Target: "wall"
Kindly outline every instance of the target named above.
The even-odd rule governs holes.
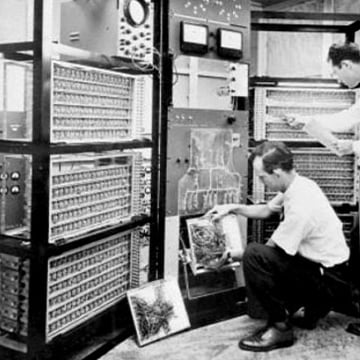
[[[267,34],[267,42],[266,46],[267,54],[267,73],[272,76],[287,77],[315,77],[320,76],[322,70],[321,66],[322,58],[322,53],[318,50],[321,48],[322,34],[314,33],[306,33],[292,32],[288,33],[278,32],[272,32]],[[322,12],[323,6],[323,0],[318,1],[314,0],[306,3],[291,7],[288,11]]]
[[[32,41],[32,14],[33,0],[11,0],[6,1],[2,0],[0,3],[0,12],[1,16],[0,27],[0,43],[9,42]]]
[[[253,55],[252,60],[257,62],[257,75],[265,75],[277,77],[330,77],[330,70],[326,62],[327,51],[329,46],[335,42],[342,41],[346,38],[341,34],[302,33],[298,32],[291,33],[277,32],[257,32],[255,35],[257,39],[257,53],[253,51]],[[284,11],[299,12],[337,12],[360,13],[360,0],[308,0],[297,5],[277,10]],[[356,38],[360,40],[360,34]]]
[[[360,0],[334,0],[334,11],[338,13],[344,12],[353,13],[357,14],[356,13],[360,14]]]

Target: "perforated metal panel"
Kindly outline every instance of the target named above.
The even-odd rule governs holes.
[[[252,240],[260,243],[264,243],[270,239],[273,233],[277,227],[280,220],[273,218],[274,219],[258,220],[253,220],[251,228],[252,236]],[[355,212],[338,212],[336,208],[335,209],[338,216],[343,225],[343,231],[346,239],[349,244],[350,240],[350,234],[351,230],[354,225],[355,217],[356,219],[357,213]]]
[[[126,292],[130,287],[131,277],[138,278],[139,267],[137,257],[138,251],[135,247],[140,243],[133,237],[139,236],[136,231],[116,235],[75,249],[49,259],[48,268],[47,308],[46,337],[47,341],[85,321],[124,298]],[[130,260],[133,255],[136,261]]]
[[[145,91],[143,76],[137,77],[110,71],[62,62],[54,61],[52,66],[51,121],[51,141],[56,143],[61,142],[73,143],[84,142],[125,141],[133,139],[139,136],[145,116],[143,108]]]
[[[291,128],[288,124],[280,119],[285,114],[314,115],[335,113],[346,109],[356,102],[356,92],[351,90],[333,89],[295,88],[273,88],[259,87],[255,89],[254,108],[254,138],[257,140],[269,139],[267,140],[298,141],[307,141],[314,140],[304,131]],[[347,131],[336,135],[343,139],[353,138],[355,131]]]
[[[323,148],[293,148],[292,151],[294,155],[294,164],[296,169],[299,174],[310,178],[317,182],[332,204],[336,205],[345,204],[355,205],[357,200],[358,188],[358,173],[355,156],[350,155],[348,156],[339,157],[328,150]],[[265,187],[254,173],[253,182],[253,195],[256,202],[266,201],[272,198],[275,194],[265,189]]]
[[[114,153],[109,153],[54,156],[51,159],[50,232],[49,236],[50,242],[70,241],[72,237],[109,225],[129,220],[132,216],[137,215],[141,212],[140,197],[140,177],[141,157],[140,153]]]

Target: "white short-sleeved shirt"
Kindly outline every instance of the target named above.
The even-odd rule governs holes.
[[[290,255],[298,254],[312,261],[319,263],[325,267],[330,267],[348,260],[350,252],[345,239],[342,228],[342,224],[323,192],[315,182],[303,176],[297,175],[284,194],[280,193],[272,200],[267,204],[272,211],[280,211],[282,206],[284,210],[284,219],[274,232],[271,238],[274,243]]]
[[[310,121],[314,120],[326,128],[333,132],[341,132],[348,131],[357,127],[360,123],[360,102],[357,102],[345,110],[337,112],[333,114],[322,114],[314,116],[301,116],[300,121],[306,124]],[[360,155],[360,140],[356,140],[358,141],[353,141],[353,150],[355,154]]]

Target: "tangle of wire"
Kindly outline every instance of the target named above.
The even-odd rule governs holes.
[[[133,67],[141,71],[142,72],[147,72],[155,70],[159,75],[160,71],[158,67],[153,63],[147,62],[145,64],[141,64],[141,63],[137,61],[133,53],[131,56],[131,62]],[[161,55],[157,49],[153,47],[152,50],[153,50],[153,54],[156,55],[157,55],[160,59]]]

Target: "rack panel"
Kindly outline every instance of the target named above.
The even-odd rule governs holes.
[[[355,205],[357,200],[358,186],[356,157],[351,155],[340,157],[323,148],[291,148],[294,158],[294,164],[296,169],[299,174],[310,178],[317,182],[333,205],[348,204]],[[253,180],[253,194],[255,203],[269,200],[276,194],[267,190],[254,173]]]
[[[251,227],[253,240],[260,243],[266,243],[271,237],[271,236],[277,227],[280,221],[279,219],[274,218],[265,220],[254,220]],[[337,214],[343,225],[343,231],[348,244],[350,243],[351,230],[354,225],[355,217],[356,219],[357,213],[355,212],[340,212],[335,208]]]
[[[22,155],[6,154],[2,153],[0,156],[0,210],[0,226],[1,234],[27,239],[30,239],[31,205],[31,175],[32,171],[31,167],[32,157],[28,155]]]
[[[141,208],[143,213],[146,214],[150,214],[151,198],[151,160],[152,159],[143,157],[142,162],[140,174],[140,194]]]
[[[132,266],[132,258],[138,252],[134,247],[138,246],[138,231],[131,231],[113,236],[64,253],[49,259],[48,268],[47,307],[46,337],[47,342],[56,336],[69,330],[80,324],[124,298],[126,292],[130,287],[131,277],[137,277],[138,268],[136,261]]]
[[[0,258],[0,328],[5,335],[11,339],[16,340],[20,340],[27,336],[28,330],[28,303],[29,281],[29,259],[7,254],[1,253]]]
[[[285,114],[314,115],[332,114],[346,109],[356,102],[356,91],[339,89],[289,88],[273,88],[259,87],[255,88],[254,117],[254,136],[255,140],[261,140],[266,139],[270,140],[293,141],[315,141],[306,132],[299,129],[292,128],[280,118]],[[335,134],[342,139],[351,139],[354,135],[355,131],[350,131]]]
[[[50,244],[64,239],[68,240],[75,236],[113,224],[130,220],[132,216],[139,215],[141,211],[140,202],[140,177],[141,153],[106,153],[98,154],[90,153],[78,155],[63,155],[51,157],[50,233],[49,238]]]
[[[55,143],[64,142],[68,143],[79,142],[96,142],[129,140],[138,137],[142,125],[144,113],[141,111],[144,97],[144,77],[140,76],[136,77],[129,75],[65,62],[53,61],[52,66],[52,100],[51,141]]]

